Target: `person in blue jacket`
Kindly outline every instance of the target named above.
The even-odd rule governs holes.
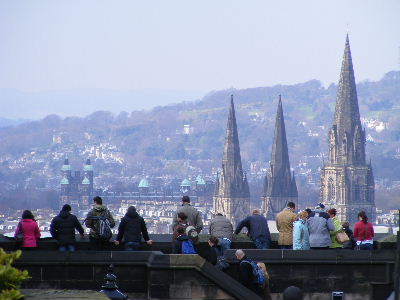
[[[298,214],[297,219],[294,223],[293,236],[293,250],[309,250],[310,248],[309,237],[309,233],[308,228],[306,223],[308,216],[308,212],[304,211],[303,211]]]

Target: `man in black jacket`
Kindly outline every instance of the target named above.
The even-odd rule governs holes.
[[[84,238],[84,231],[80,223],[75,215],[71,214],[71,205],[65,204],[60,212],[57,216],[53,218],[50,228],[50,232],[53,238],[57,240],[59,245],[59,251],[75,251],[75,229],[79,232],[82,239]]]
[[[127,211],[124,217],[122,218],[118,228],[118,233],[117,237],[115,241],[115,245],[119,245],[123,237],[124,239],[124,246],[126,251],[135,251],[139,249],[142,238],[142,235],[147,244],[151,246],[152,242],[149,237],[144,219],[136,212],[136,208],[134,206],[130,206]]]
[[[243,285],[257,294],[261,296],[262,296],[263,291],[262,290],[255,282],[253,273],[253,269],[250,263],[250,261],[246,256],[243,250],[239,249],[235,252],[235,254],[236,258],[240,261],[239,265],[239,269],[240,281]]]

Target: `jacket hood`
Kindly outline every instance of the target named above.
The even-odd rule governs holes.
[[[61,211],[59,214],[60,217],[64,219],[67,218],[70,214],[70,212],[66,211]]]
[[[131,218],[135,218],[139,217],[138,213],[136,212],[136,208],[132,206],[130,206],[127,211],[125,215],[127,217]]]
[[[21,222],[29,222],[27,223],[33,222],[37,222],[31,219],[22,219]]]
[[[99,212],[106,210],[106,207],[102,205],[94,205],[93,209],[96,211],[100,211]]]

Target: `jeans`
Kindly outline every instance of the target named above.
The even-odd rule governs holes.
[[[259,237],[261,238],[257,238],[253,241],[254,243],[256,248],[259,249],[269,249],[270,247],[270,240],[264,237]]]
[[[69,251],[70,252],[74,252],[76,250],[74,245],[62,245],[64,246],[59,246],[59,249],[57,249],[61,252]]]
[[[359,247],[360,250],[372,250],[373,248],[373,244],[369,243],[364,243],[366,244],[360,244]]]
[[[227,238],[220,238],[219,240],[219,244],[221,248],[221,255],[224,255],[225,251],[231,248],[231,240],[230,240]]]
[[[140,242],[125,242],[124,247],[126,252],[127,251],[135,251],[139,250],[140,244]]]

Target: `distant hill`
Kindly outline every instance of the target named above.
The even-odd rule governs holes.
[[[291,163],[296,173],[307,172],[317,181],[318,175],[318,167],[323,163],[319,154],[327,152],[327,134],[333,118],[337,86],[333,84],[326,88],[316,79],[295,85],[280,85],[237,90],[233,89],[211,92],[200,100],[162,106],[146,111],[122,112],[116,115],[107,111],[97,111],[85,117],[72,117],[62,118],[56,115],[50,115],[39,121],[28,122],[9,128],[0,128],[0,157],[16,158],[33,151],[42,155],[42,160],[53,159],[45,153],[63,153],[67,156],[79,157],[82,161],[87,154],[85,147],[102,144],[115,145],[115,154],[122,157],[124,162],[122,166],[109,168],[106,172],[116,172],[114,177],[120,176],[169,174],[179,176],[186,176],[200,172],[210,174],[220,167],[229,101],[232,93],[235,101],[241,150],[244,167],[248,172],[258,164],[265,167],[270,157],[278,95],[282,96]],[[364,120],[368,138],[366,155],[372,159],[375,177],[391,181],[400,180],[400,168],[393,168],[393,165],[399,165],[400,149],[400,71],[393,71],[384,75],[382,79],[374,82],[366,81],[357,84],[361,116]],[[52,163],[46,170],[58,175],[60,165]],[[54,136],[62,137],[60,143],[54,143]],[[305,185],[306,175],[299,182],[299,186]]]

